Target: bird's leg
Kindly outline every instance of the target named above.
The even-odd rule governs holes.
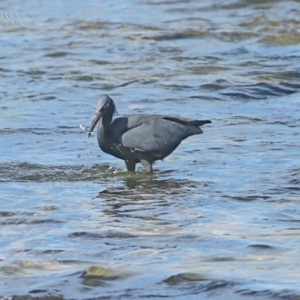
[[[152,164],[144,159],[141,159],[140,162],[146,170],[147,172],[151,173],[153,171]]]
[[[131,172],[135,172],[135,165],[136,165],[133,161],[127,160],[125,160],[125,163],[128,171]]]

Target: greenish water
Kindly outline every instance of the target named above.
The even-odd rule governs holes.
[[[300,124],[299,1],[161,1],[89,2],[59,1],[26,3],[17,0],[0,4],[0,11],[10,13],[8,18],[1,14],[0,23],[1,48],[0,53],[0,247],[0,299],[159,299],[298,299],[300,295],[299,283],[300,189],[299,128]],[[87,140],[85,130],[90,124],[97,99],[101,94],[108,94],[115,100],[119,114],[146,113],[174,114],[192,118],[212,120],[213,124],[203,127],[204,134],[186,139],[172,155],[154,165],[154,175],[145,174],[141,167],[136,175],[127,175],[123,162],[100,151],[95,136]]]

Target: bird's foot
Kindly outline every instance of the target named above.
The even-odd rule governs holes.
[[[127,160],[125,160],[126,167],[129,173],[130,172],[135,172],[135,168],[136,164],[134,162]]]
[[[153,171],[152,164],[149,162],[143,159],[140,161],[140,162],[146,170],[146,172],[152,173]]]

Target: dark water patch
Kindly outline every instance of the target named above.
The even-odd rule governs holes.
[[[243,101],[249,100],[254,98],[255,99],[266,99],[263,97],[255,97],[255,98],[250,95],[250,94],[238,92],[223,92],[222,95],[229,97],[232,99],[239,100],[245,100]]]
[[[200,38],[211,35],[211,33],[210,31],[202,30],[184,30],[186,31],[178,32],[174,32],[165,34],[157,35],[151,37],[149,36],[145,36],[144,39],[149,39],[157,41],[163,41],[174,40],[183,39]]]
[[[125,87],[139,82],[141,80],[131,80],[126,82],[125,82],[121,84],[114,86],[117,88],[121,87]]]
[[[140,105],[140,103],[141,103],[145,104],[150,105],[156,102],[161,102],[163,100],[161,99],[159,98],[160,99],[150,98],[142,98],[136,101],[132,101],[132,104]],[[180,99],[172,98],[165,98],[167,99],[163,99],[165,101],[167,101],[172,102],[177,100],[178,102],[182,101]]]
[[[246,100],[253,99],[262,100],[267,99],[271,97],[276,97],[293,94],[299,90],[290,86],[292,85],[286,86],[284,83],[275,85],[268,83],[258,83],[251,85],[242,85],[234,87],[232,85],[229,89],[230,91],[221,92],[222,95],[231,97],[238,100]]]
[[[205,261],[214,262],[232,262],[236,261],[236,258],[234,257],[213,257],[209,259],[205,259]]]
[[[87,279],[98,279],[107,280],[109,281],[121,279],[124,275],[122,272],[104,267],[98,266],[91,266],[85,270],[82,274],[81,277]]]
[[[158,85],[161,86],[161,87],[170,89],[175,90],[181,91],[186,90],[191,90],[195,88],[192,86],[186,85],[174,84],[176,83],[172,84],[171,84],[162,83]]]
[[[28,75],[43,75],[47,73],[47,72],[42,70],[36,69],[31,69],[27,71],[19,70],[18,73],[20,73]]]
[[[205,238],[201,236],[197,235],[187,234],[186,235],[182,235],[174,237],[173,243],[174,242],[178,242],[180,241],[188,243],[202,242],[207,240],[206,236]]]
[[[102,60],[90,59],[92,60],[87,61],[93,65],[108,65],[112,64],[112,63],[108,61]]]
[[[47,292],[47,290],[39,289],[36,289],[29,291],[29,294],[32,294],[45,293]]]
[[[286,121],[276,121],[266,122],[266,124],[273,125],[287,125],[292,121],[288,120]],[[267,143],[272,144],[275,142],[264,142]]]
[[[65,300],[70,299],[67,297],[54,295],[46,290],[32,290],[35,291],[42,291],[38,293],[40,293],[44,291],[45,293],[45,295],[34,297],[36,296],[28,295],[14,295],[7,297],[9,298],[2,297],[3,300]],[[31,292],[29,293],[34,294],[38,292]]]
[[[51,219],[35,219],[17,218],[7,218],[7,219],[1,222],[0,220],[0,224],[3,225],[32,225],[51,224],[55,224],[64,223],[64,221],[62,221]]]
[[[3,134],[14,134],[25,133],[42,134],[47,134],[44,132],[49,132],[49,129],[47,128],[2,128],[4,129],[0,129],[0,135]]]
[[[41,97],[40,100],[54,100],[57,98],[54,96],[43,96],[45,97]]]
[[[246,87],[254,93],[257,94],[259,93],[264,95],[271,96],[277,96],[288,95],[297,92],[297,91],[298,90],[285,87],[285,84],[277,85],[273,85],[262,83],[255,84],[257,85]]]
[[[213,293],[218,292],[219,294],[222,290],[226,290],[234,287],[237,283],[232,281],[211,279],[207,278],[207,276],[195,273],[183,273],[171,276],[162,281],[167,284],[171,287],[180,289],[182,291],[187,292],[190,294],[194,294],[202,292],[206,292]]]
[[[199,62],[200,58],[197,56],[191,56],[175,55],[177,56],[172,56],[171,59],[178,62],[187,62],[191,61],[192,62],[196,61]],[[204,64],[208,64],[212,65],[217,64],[223,62],[223,59],[220,58],[216,56],[204,56],[201,60]],[[183,51],[180,49],[177,50],[177,48],[171,47],[172,48],[167,48],[165,51],[167,52],[168,50],[173,53],[174,52],[180,53]],[[163,49],[165,49],[164,47]]]
[[[247,40],[259,37],[259,34],[258,34],[254,32],[233,31],[223,31],[219,32],[215,35],[221,40],[222,40],[230,42],[239,42],[243,40]]]
[[[155,84],[160,81],[156,79],[142,79],[144,80],[139,80],[139,83],[143,85],[150,85]]]
[[[194,273],[180,273],[182,274],[173,275],[162,281],[170,285],[177,285],[185,282],[194,281],[204,281],[209,279],[207,277],[200,274]]]
[[[263,201],[267,200],[271,198],[270,196],[259,195],[255,195],[239,196],[233,196],[223,195],[224,198],[228,198],[237,201],[246,202],[259,201],[263,200]]]
[[[222,56],[232,56],[243,55],[244,57],[246,54],[248,58],[249,53],[252,57],[254,54],[256,53],[254,53],[245,47],[243,46],[241,47],[234,48],[232,49],[227,51],[221,52]],[[254,62],[255,64],[255,61]]]
[[[30,99],[31,102],[38,102],[43,101],[56,100],[57,98],[56,96],[48,95],[43,96],[43,94],[39,94],[37,95],[28,95],[27,98]]]
[[[59,58],[65,57],[73,54],[70,52],[60,51],[56,51],[58,52],[53,52],[45,55],[46,57]]]
[[[42,296],[40,295],[38,297],[34,297],[24,296],[27,298],[24,298],[29,300],[31,299],[34,300],[63,300],[64,298],[57,296],[48,295],[52,293],[47,292],[49,291],[47,290],[39,289],[35,289],[28,292],[29,294],[47,294]],[[19,300],[19,297],[22,299],[23,299],[22,296],[17,296],[18,297],[17,300]],[[14,295],[13,297],[9,297],[13,299],[14,299]]]
[[[188,60],[193,58],[183,57],[179,57],[177,56],[183,52],[179,47],[169,47],[171,46],[165,47],[165,46],[163,47],[161,46],[158,48],[161,53],[166,53],[177,54],[177,55],[170,58],[176,61],[183,61]],[[195,57],[194,58],[195,60]]]
[[[286,289],[276,291],[268,289],[262,290],[261,291],[253,289],[240,289],[235,292],[243,296],[251,296],[260,299],[264,299],[277,300],[275,299],[282,300],[299,300],[300,298],[300,294],[294,291]]]
[[[70,24],[71,27],[76,26],[79,30],[86,31],[90,31],[107,29],[109,25],[109,24],[104,22],[98,21],[91,21],[79,20],[75,22],[77,23]]]
[[[149,191],[155,189],[162,191],[168,195],[176,193],[177,189],[179,194],[181,189],[192,189],[202,184],[187,180],[172,180],[158,179],[155,177],[160,175],[159,171],[150,175],[144,172],[133,174],[127,172],[116,170],[107,164],[96,164],[92,166],[82,165],[44,165],[27,162],[11,162],[9,163],[0,163],[0,182],[9,182],[13,181],[18,182],[51,182],[74,181],[85,181],[118,180],[123,181],[128,189],[143,188]],[[112,190],[105,190],[100,193],[101,196],[126,196],[130,194],[128,190],[121,188],[120,190],[116,189]]]
[[[11,72],[11,70],[3,68],[0,68],[0,72],[6,73]]]
[[[120,188],[116,188],[112,190],[110,190],[106,189],[98,193],[100,194],[95,198],[100,198],[113,199],[117,198],[117,199],[121,197],[131,196],[132,194],[132,192],[126,189]]]
[[[248,140],[245,138],[234,138],[230,140],[233,140],[231,141],[240,142],[245,142]]]
[[[134,235],[122,232],[112,231],[108,231],[110,232],[103,233],[83,232],[75,232],[71,234],[69,234],[68,238],[77,238],[91,240],[107,239],[112,239],[116,238],[116,239],[120,238],[124,239],[133,238],[137,238]]]
[[[98,288],[96,287],[105,288],[112,287],[112,285],[108,280],[104,280],[100,278],[89,277],[87,278],[83,278],[81,283],[84,287],[85,286],[93,288]],[[109,299],[111,298],[105,297],[103,298],[102,299]],[[101,299],[102,298],[96,297],[99,299]],[[88,298],[91,299],[93,298]]]
[[[270,198],[272,199],[268,200],[268,202],[273,202],[285,204],[291,204],[295,203],[295,200],[293,199],[282,198],[276,199],[272,198],[274,199]],[[275,193],[276,195],[278,194],[276,193]],[[282,194],[282,191],[281,192]]]
[[[81,75],[79,76],[73,77],[72,79],[76,81],[82,81],[89,82],[94,81],[94,77],[89,75]]]
[[[164,192],[168,193],[168,190],[173,189],[181,189],[181,193],[183,188],[197,188],[199,184],[199,183],[188,180],[183,179],[179,180],[172,180],[156,179],[154,178],[153,180],[145,181],[141,181],[141,186],[143,186],[150,189],[164,190]]]
[[[234,10],[240,9],[244,9],[252,7],[254,9],[270,8],[274,2],[277,2],[274,0],[261,0],[263,1],[258,0],[254,0],[252,1],[230,1],[223,3],[221,2],[216,4],[210,5],[210,6],[206,8],[210,10],[213,9]]]
[[[275,253],[279,251],[279,249],[275,247],[265,244],[250,244],[252,245],[247,245],[245,250],[248,252],[263,255],[270,255],[270,253]]]
[[[57,75],[55,76],[49,76],[48,79],[52,81],[60,81],[64,79],[64,76]]]
[[[267,15],[263,13],[248,17],[240,23],[239,26],[247,28],[252,30],[260,26],[264,26],[264,28],[269,27],[267,26],[276,27],[280,26],[280,22],[273,20],[269,19]]]
[[[118,84],[105,84],[103,83],[99,84],[100,83],[92,84],[91,85],[89,88],[93,89],[97,89],[97,90],[101,89],[103,91],[111,91],[116,89],[119,88],[125,87],[130,85],[135,84],[140,82],[140,80],[131,80],[126,82]],[[144,80],[141,80],[141,82],[144,82]]]
[[[282,31],[274,35],[267,35],[260,40],[260,42],[270,45],[299,45],[300,43],[300,35],[298,31],[296,30],[288,30],[290,31],[284,30],[280,30]]]
[[[49,249],[45,250],[33,249],[23,249],[16,252],[23,254],[25,253],[35,255],[42,255],[44,254],[48,255],[53,254],[58,254],[66,252],[64,251],[66,250],[56,249]]]
[[[4,211],[0,212],[0,224],[5,225],[16,225],[27,224],[25,225],[31,224],[35,225],[36,224],[40,224],[47,223],[51,224],[52,223],[62,223],[63,221],[42,218],[38,216],[36,212],[25,211],[21,212],[11,212],[7,211],[3,212]]]
[[[222,65],[216,66],[211,65],[207,65],[203,66],[198,66],[186,68],[193,74],[201,75],[210,74],[214,72],[218,73],[221,72],[230,70],[230,68],[229,67],[221,66]]]
[[[296,185],[300,186],[300,179],[293,179],[289,181],[289,184]]]
[[[205,91],[216,91],[220,90],[225,89],[231,86],[231,84],[227,81],[222,79],[218,79],[212,83],[200,85],[200,88]]]
[[[210,185],[210,183],[204,182],[194,182],[189,180],[159,179],[154,176],[160,176],[159,174],[155,175],[148,175],[147,173],[143,173],[137,174],[133,176],[127,173],[122,176],[122,172],[115,175],[120,179],[124,181],[125,187],[126,188],[122,187],[110,189],[106,189],[100,192],[96,198],[100,198],[111,200],[122,200],[132,201],[147,200],[156,201],[157,205],[167,205],[167,203],[161,202],[164,199],[168,200],[169,196],[182,195],[187,194],[194,190],[196,191],[200,185],[205,187]],[[153,199],[154,194],[157,196]],[[136,202],[135,204],[137,205],[140,203]],[[124,205],[127,203],[125,201]]]
[[[0,217],[10,217],[16,215],[16,212],[2,211],[0,211]]]
[[[261,81],[266,83],[263,84],[270,84],[271,86],[275,86],[273,82],[279,82],[278,86],[283,86],[283,88],[287,88],[289,90],[299,91],[300,87],[299,80],[300,76],[300,72],[294,70],[290,70],[288,71],[280,71],[269,73],[271,72],[256,72],[256,73],[252,75],[254,76],[256,81]]]
[[[295,168],[297,169],[292,169],[290,172],[291,176],[294,176],[292,177],[296,176],[300,176],[300,168]]]
[[[300,219],[295,219],[292,217],[288,217],[290,218],[284,219],[280,218],[282,219],[277,219],[277,221],[285,222],[294,223],[300,223]]]
[[[300,191],[300,187],[298,186],[289,186],[284,188],[287,190],[292,191]]]
[[[208,282],[202,286],[202,285],[197,288],[198,291],[201,291],[212,292],[221,290],[231,288],[237,284],[237,283],[231,281],[221,280],[213,280],[209,282]]]
[[[10,163],[0,163],[0,182],[50,182],[73,181],[88,181],[99,180],[99,178],[104,178],[111,175],[107,174],[108,165],[96,165],[92,166],[76,165],[63,165],[57,166],[47,165],[43,165],[26,162],[14,162]]]
[[[274,249],[274,247],[268,245],[260,244],[254,244],[246,246],[248,247],[261,250],[267,250]]]
[[[214,96],[207,95],[203,95],[201,96],[193,96],[189,97],[192,99],[196,99],[208,101],[210,102],[215,101],[222,101],[223,103],[224,99]]]
[[[52,136],[56,134],[67,134],[65,135],[73,134],[77,134],[83,131],[79,130],[80,126],[65,126],[61,125],[63,126],[58,126],[55,128],[41,128],[43,127],[37,128],[33,127],[29,128],[6,128],[0,129],[0,135],[3,134],[24,134],[28,133],[38,135],[50,135]]]

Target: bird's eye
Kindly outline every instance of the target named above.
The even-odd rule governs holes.
[[[100,111],[104,111],[106,109],[107,105],[103,105],[101,109],[100,110]]]

